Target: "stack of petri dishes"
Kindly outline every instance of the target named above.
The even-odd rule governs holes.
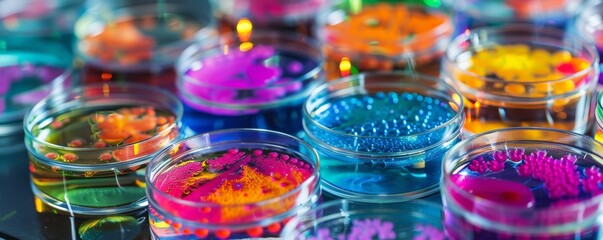
[[[86,239],[102,236],[113,239],[125,237],[127,239],[148,236],[147,199],[145,192],[145,169],[151,158],[164,147],[181,137],[182,133],[181,119],[182,115],[182,106],[176,97],[166,91],[139,85],[98,84],[75,88],[59,94],[54,94],[35,105],[25,117],[25,142],[30,158],[31,187],[39,205],[38,220],[44,224],[51,223],[52,228],[46,228],[44,235],[55,236],[62,236],[61,232],[75,231],[79,238]],[[148,94],[152,94],[155,98],[147,98]]]

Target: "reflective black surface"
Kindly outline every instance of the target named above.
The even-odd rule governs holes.
[[[36,214],[33,195],[30,185],[30,178],[28,169],[29,163],[26,150],[23,141],[23,135],[6,138],[0,138],[0,238],[11,239],[44,239],[41,232],[46,226],[40,226],[36,219]]]

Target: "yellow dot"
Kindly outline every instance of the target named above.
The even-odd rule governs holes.
[[[343,57],[340,62],[339,67],[340,71],[343,72],[347,72],[351,70],[351,63],[348,57]]]
[[[515,95],[523,95],[525,92],[525,88],[523,85],[519,84],[507,84],[504,89],[506,92]]]
[[[532,66],[531,71],[535,74],[542,75],[546,75],[551,73],[551,67],[547,64],[543,62],[535,62]]]
[[[534,91],[542,93],[548,93],[552,91],[553,89],[553,87],[548,83],[537,83],[533,85],[534,89]]]
[[[481,51],[479,52],[478,52],[471,58],[473,66],[471,67],[478,67],[482,68],[487,69],[490,67],[490,61],[492,60],[493,56],[487,51]]]
[[[595,140],[597,140],[599,142],[603,143],[603,132],[598,132],[595,136]]]
[[[589,63],[589,62],[584,59],[580,58],[573,58],[571,61],[572,65],[576,68],[577,71],[581,71],[588,68],[590,64]]]
[[[508,81],[512,81],[516,80],[518,73],[517,71],[510,71],[509,69],[501,68],[496,70],[496,75],[501,79]]]
[[[236,26],[237,33],[242,34],[247,34],[251,32],[252,30],[252,23],[249,19],[245,18],[241,18],[238,22]]]
[[[507,48],[509,52],[517,53],[522,54],[528,54],[530,50],[530,48],[528,45],[522,44],[515,44],[513,45],[509,45]]]
[[[239,47],[240,51],[245,52],[251,50],[253,47],[253,43],[249,42],[244,42],[242,43],[241,43]]]
[[[470,74],[459,74],[458,80],[459,78],[459,80],[467,85],[472,88],[481,88],[483,87],[485,83],[484,82],[480,77],[474,76]]]
[[[425,162],[423,161],[419,161],[421,162],[418,162],[414,164],[413,165],[412,167],[416,169],[421,169],[425,168]]]
[[[575,88],[575,85],[573,81],[571,80],[564,80],[562,81],[561,81],[553,83],[553,89],[555,94],[562,94],[571,91]]]
[[[469,67],[468,71],[473,73],[479,76],[485,76],[487,73],[485,68],[478,66],[474,66],[476,65]]]
[[[569,51],[563,50],[562,51],[558,51],[554,53],[551,57],[551,62],[556,65],[562,63],[570,61],[572,59],[572,55]]]
[[[558,114],[557,112],[557,116],[559,119],[563,119],[563,120],[567,118],[567,113],[565,112],[559,112]]]
[[[531,58],[536,62],[548,63],[550,61],[551,57],[549,51],[539,48],[532,50],[531,54]]]
[[[536,79],[535,78],[532,73],[526,71],[522,71],[518,73],[517,77],[517,81],[526,82],[532,82]]]

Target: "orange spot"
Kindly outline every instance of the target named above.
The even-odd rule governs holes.
[[[68,144],[69,147],[73,147],[78,148],[76,147],[81,147],[83,144],[82,140],[78,139],[73,139],[75,140],[70,141]]]
[[[187,235],[191,234],[191,230],[187,228],[185,230],[184,228],[182,232],[184,232],[182,233]]]
[[[157,118],[157,124],[160,125],[166,124],[168,121],[166,117],[160,116],[158,117]]]
[[[233,180],[225,180],[223,184],[204,200],[216,203],[222,205],[240,205],[264,200],[285,194],[303,182],[304,178],[301,172],[296,170],[292,170],[287,180],[292,183],[285,186],[281,186],[281,182],[271,180],[271,176],[267,176],[248,166],[243,166],[240,179]],[[232,207],[220,209],[220,215],[223,220],[227,221],[233,219],[238,219],[255,214],[247,207],[242,206],[240,207]],[[275,211],[283,212],[290,208],[292,203],[281,202],[272,206]],[[241,182],[244,187],[238,191],[233,191],[232,186]]]
[[[50,126],[52,128],[57,129],[62,127],[63,125],[63,123],[59,121],[55,121],[51,123]]]
[[[46,153],[45,156],[47,158],[55,160],[58,158],[58,154],[54,152],[48,152],[50,153]]]
[[[174,223],[173,222],[172,227],[176,229],[180,229],[182,226],[182,224],[178,223]]]
[[[197,229],[194,231],[194,235],[200,238],[204,238],[208,236],[209,235],[209,231],[206,229]]]
[[[78,158],[78,156],[76,154],[72,153],[67,153],[63,155],[63,159],[67,162],[73,162],[77,160]]]
[[[220,229],[215,232],[215,234],[218,238],[225,239],[229,237],[231,233],[230,230],[226,229]]]
[[[112,155],[109,153],[103,153],[99,156],[99,160],[102,161],[108,161],[112,159]]]
[[[247,234],[251,237],[260,237],[263,233],[263,228],[260,226],[256,227],[254,227],[247,230]]]
[[[281,224],[277,222],[276,223],[270,224],[267,228],[268,231],[272,233],[278,233],[281,229]]]
[[[101,75],[101,79],[106,81],[111,80],[112,76],[112,74],[110,73],[102,73]]]

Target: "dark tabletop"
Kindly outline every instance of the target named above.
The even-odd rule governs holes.
[[[28,167],[29,163],[23,140],[23,136],[17,136],[10,138],[0,138],[0,238],[11,239],[43,239],[41,232],[44,226],[40,226],[37,221],[33,195],[30,185],[30,179]]]

